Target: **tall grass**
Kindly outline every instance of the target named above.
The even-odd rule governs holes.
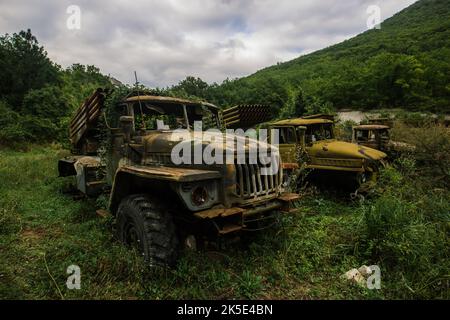
[[[386,272],[386,277],[391,280],[391,290],[395,290],[400,297],[429,298],[449,298],[450,288],[450,240],[448,236],[450,223],[450,206],[448,190],[437,192],[433,189],[428,188],[429,182],[423,183],[416,176],[416,171],[411,168],[412,164],[408,163],[406,171],[402,173],[396,169],[391,167],[382,172],[379,188],[383,190],[382,195],[371,202],[362,206],[364,231],[361,240],[361,246],[365,248],[367,257],[379,262]],[[410,160],[399,159],[398,163],[404,163]],[[398,289],[407,287],[406,291]]]
[[[110,220],[97,217],[94,210],[103,204],[104,200],[88,199],[76,200],[61,191],[72,180],[57,178],[56,162],[66,152],[56,147],[31,147],[25,152],[0,150],[0,298],[37,299],[217,299],[256,298],[293,299],[418,298],[448,298],[449,257],[448,252],[449,212],[448,189],[436,192],[422,184],[416,177],[418,168],[402,160],[403,165],[386,169],[382,174],[379,196],[362,203],[354,203],[316,192],[305,196],[299,204],[297,213],[282,216],[280,226],[256,234],[250,242],[225,242],[219,247],[197,252],[185,252],[175,269],[148,272],[137,253],[124,247],[113,238]],[[340,274],[363,264],[379,264],[382,269],[382,290],[370,290],[355,286],[340,279]],[[81,290],[69,290],[66,286],[66,269],[71,263],[81,267]]]

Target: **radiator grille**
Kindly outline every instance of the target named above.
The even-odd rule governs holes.
[[[254,198],[279,192],[281,190],[282,178],[282,170],[280,165],[278,162],[278,170],[276,173],[267,175],[262,175],[262,169],[266,166],[261,164],[240,164],[235,161],[236,171],[236,194],[244,199],[249,198]]]

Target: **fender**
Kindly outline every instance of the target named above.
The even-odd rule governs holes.
[[[142,187],[155,187],[159,184],[170,183],[196,182],[222,178],[221,173],[217,171],[193,169],[189,168],[169,167],[164,166],[158,167],[150,167],[135,165],[125,165],[118,168],[115,174],[115,176],[110,197],[110,206],[111,213],[115,214],[121,199],[130,194],[135,193],[138,191],[143,192]]]

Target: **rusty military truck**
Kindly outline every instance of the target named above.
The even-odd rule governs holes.
[[[304,162],[304,167],[312,169],[322,175],[333,172],[334,173],[345,174],[349,175],[359,188],[370,181],[374,181],[379,169],[383,164],[386,154],[377,150],[352,143],[337,140],[334,135],[334,121],[329,118],[319,117],[307,117],[282,120],[271,123],[268,127],[279,130],[279,148],[285,171],[290,170],[294,170],[300,166],[298,152],[303,150],[306,156],[301,158]]]
[[[213,104],[170,97],[139,95],[126,97],[107,111],[104,105],[108,92],[98,89],[77,111],[71,122],[69,131],[72,148],[72,155],[60,160],[58,165],[60,176],[76,176],[78,189],[88,194],[109,191],[109,212],[114,218],[117,236],[122,242],[139,250],[150,265],[171,265],[175,263],[180,249],[185,244],[193,245],[200,244],[206,239],[216,239],[270,226],[279,214],[293,212],[290,204],[298,198],[297,194],[287,193],[283,190],[281,162],[278,149],[266,143],[253,141],[259,147],[264,147],[279,170],[267,170],[267,163],[251,163],[248,156],[250,139],[245,139],[242,151],[230,149],[230,139],[239,138],[228,135],[215,151],[221,150],[228,153],[230,161],[214,163],[205,160],[180,163],[172,158],[173,150],[182,144],[204,152],[212,143],[199,138],[195,128],[197,120],[212,128],[221,128],[221,110]],[[100,128],[107,132],[107,138],[103,142],[98,139]],[[221,135],[217,129],[214,134]]]
[[[379,150],[389,155],[389,157],[394,158],[405,153],[410,153],[416,150],[414,146],[405,142],[395,141],[391,139],[390,131],[392,127],[393,121],[392,119],[369,119],[369,124],[362,124],[352,127],[352,142],[364,146]]]
[[[385,152],[387,151],[390,139],[390,135],[389,133],[390,127],[385,125],[375,124],[360,124],[362,125],[352,126],[352,142],[361,145],[375,149]]]

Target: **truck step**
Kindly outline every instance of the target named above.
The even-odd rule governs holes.
[[[105,181],[99,180],[97,181],[91,181],[86,183],[87,186],[89,187],[93,187],[105,184]]]
[[[219,234],[223,235],[226,234],[241,230],[242,228],[242,226],[240,225],[230,224],[226,224],[219,230]]]

